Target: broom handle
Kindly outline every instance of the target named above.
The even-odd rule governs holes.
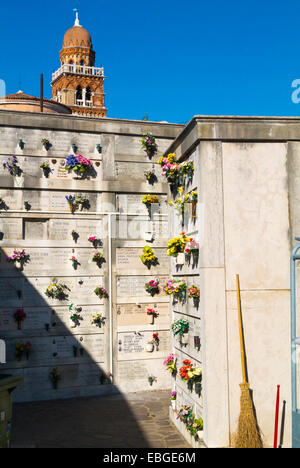
[[[240,343],[241,357],[242,373],[243,379],[243,383],[247,383],[246,376],[245,355],[244,344],[242,328],[241,304],[240,293],[239,274],[236,275],[237,295],[238,314],[239,328]]]

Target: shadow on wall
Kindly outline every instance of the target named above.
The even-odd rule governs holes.
[[[6,342],[6,364],[0,364],[0,374],[19,375],[24,376],[24,384],[14,390],[13,401],[22,403],[14,405],[16,424],[15,432],[26,437],[26,433],[32,437],[28,442],[34,444],[35,430],[37,437],[57,441],[58,446],[73,446],[72,437],[81,433],[83,446],[91,446],[84,434],[93,427],[95,437],[101,433],[106,446],[110,446],[110,437],[108,433],[106,440],[103,434],[103,426],[110,421],[114,422],[117,417],[131,424],[131,430],[135,430],[141,447],[148,446],[126,400],[112,383],[104,368],[106,354],[104,336],[106,322],[96,325],[91,323],[91,317],[97,309],[101,310],[101,305],[97,306],[71,305],[71,293],[65,288],[65,296],[60,300],[47,298],[46,294],[40,292],[36,289],[33,278],[28,277],[15,266],[0,270],[0,339]],[[105,404],[106,398],[96,398],[104,395],[115,395],[117,404],[110,408]],[[4,267],[6,253],[0,248],[1,263]],[[18,412],[23,416],[18,418]]]

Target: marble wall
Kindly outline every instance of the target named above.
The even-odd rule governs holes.
[[[26,401],[96,395],[118,391],[132,391],[132,380],[135,379],[135,390],[149,390],[170,387],[170,381],[162,363],[170,347],[168,298],[161,294],[152,298],[145,290],[145,282],[158,276],[163,284],[168,279],[169,267],[165,252],[168,233],[166,188],[157,160],[178,133],[180,126],[159,124],[153,126],[159,152],[150,160],[141,147],[140,139],[152,129],[151,124],[114,121],[110,119],[98,122],[73,117],[56,119],[45,115],[40,119],[29,115],[26,119],[15,113],[14,126],[8,125],[9,113],[1,112],[0,117],[0,196],[3,201],[0,212],[0,336],[7,343],[7,362],[0,369],[8,373],[24,375],[25,383],[14,391],[15,401]],[[78,153],[91,160],[94,170],[83,180],[65,169],[65,157],[74,152],[72,146],[76,144]],[[150,269],[141,263],[140,256],[145,245],[152,246],[157,256],[159,265]],[[29,258],[21,270],[7,260],[15,249],[24,249]],[[159,195],[159,204],[150,218],[141,198],[149,192]],[[65,286],[65,296],[61,298],[49,298],[44,292],[53,281]],[[71,213],[65,196],[81,194],[87,201],[83,207]],[[17,156],[20,175],[12,176],[3,165],[13,155]],[[160,345],[153,353],[146,352],[146,345],[155,331],[159,335]],[[58,366],[62,377],[55,390],[49,376],[50,370]],[[24,352],[20,360],[14,351],[19,342],[31,344],[29,353]],[[155,307],[160,312],[153,325],[148,323],[146,309]],[[19,329],[13,313],[22,308],[26,316]],[[95,288],[103,286],[110,297],[99,299],[94,292]],[[156,174],[156,182],[150,186],[143,173],[151,170]],[[92,323],[93,316],[100,313],[104,319],[100,327]],[[93,261],[95,251],[102,253],[104,261],[98,264]],[[91,235],[102,241],[95,248],[88,239]],[[45,162],[49,165],[48,175],[39,167]],[[45,137],[51,146],[45,150],[41,141]],[[148,381],[149,374],[157,379],[151,388]],[[118,211],[123,215],[108,217],[106,213]],[[79,316],[76,323],[71,318],[75,310]],[[74,255],[79,262],[74,266],[71,259]],[[152,242],[146,241],[146,234],[151,235]]]

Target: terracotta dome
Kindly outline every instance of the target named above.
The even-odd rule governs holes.
[[[62,48],[77,47],[81,47],[92,48],[92,42],[91,37],[89,33],[86,29],[81,26],[79,26],[75,25],[66,32],[64,38],[63,44]]]

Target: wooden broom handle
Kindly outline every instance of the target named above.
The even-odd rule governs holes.
[[[246,376],[245,355],[244,344],[242,326],[241,305],[240,292],[239,275],[237,274],[236,276],[237,294],[238,315],[239,327],[240,345],[241,357],[242,373],[243,379],[243,383],[247,382]]]

